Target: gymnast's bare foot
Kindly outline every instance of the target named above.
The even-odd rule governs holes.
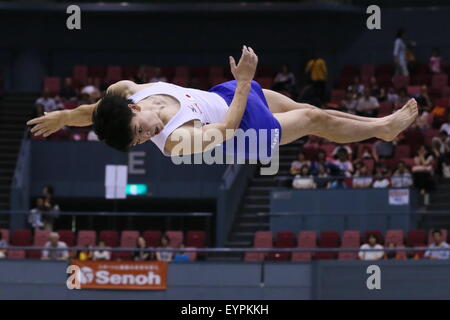
[[[395,139],[399,133],[403,131],[411,125],[415,120],[418,115],[418,110],[417,103],[415,99],[410,99],[402,108],[386,118],[385,123],[382,129],[382,133],[376,137],[386,141],[391,141]]]

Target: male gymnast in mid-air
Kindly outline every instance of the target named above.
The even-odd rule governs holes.
[[[306,135],[315,135],[339,143],[348,143],[361,141],[374,137],[390,142],[401,132],[411,125],[418,115],[417,102],[412,98],[401,109],[390,115],[380,118],[363,117],[334,110],[324,110],[308,104],[299,103],[277,92],[261,88],[259,84],[253,80],[258,62],[258,58],[252,48],[244,45],[237,65],[233,57],[229,57],[231,72],[235,79],[212,87],[209,91],[187,88],[164,82],[137,84],[131,81],[123,80],[109,86],[104,97],[92,105],[82,105],[72,110],[53,111],[26,123],[34,126],[30,132],[46,137],[66,126],[92,126],[98,137],[108,145],[120,151],[126,151],[131,147],[151,140],[167,156],[180,156],[204,152],[228,141],[238,131],[243,132],[254,130],[266,133],[257,137],[257,144],[267,144],[266,149],[269,155],[274,144],[285,145]],[[189,142],[189,148],[179,148],[180,140],[184,143]],[[249,150],[244,150],[245,156],[249,156]]]

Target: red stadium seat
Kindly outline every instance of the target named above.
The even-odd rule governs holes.
[[[117,247],[119,241],[118,232],[113,230],[109,230],[107,231],[101,231],[99,235],[99,241],[104,241],[106,246],[111,247]]]
[[[173,83],[180,86],[187,87],[189,84],[189,78],[184,76],[175,76],[172,80]]]
[[[77,86],[81,86],[81,85],[86,83],[88,76],[88,67],[84,65],[75,65],[73,69],[73,78],[72,76],[75,85]]]
[[[320,234],[320,238],[318,242],[318,247],[321,248],[338,248],[339,246],[339,234],[335,231],[322,231]],[[337,252],[317,252],[315,255],[315,259],[319,260],[334,259],[338,256]]]
[[[430,83],[430,76],[426,74],[421,74],[417,75],[411,76],[411,84],[416,86],[429,85]]]
[[[58,77],[45,77],[44,80],[44,90],[48,90],[51,95],[54,95],[59,94],[61,86],[61,79]]]
[[[404,162],[405,162],[406,165],[411,169],[415,164],[414,158],[400,158],[402,159],[398,159],[400,160]]]
[[[104,78],[106,73],[106,67],[104,66],[89,66],[88,69],[88,76],[92,78]]]
[[[137,238],[139,237],[139,233],[138,231],[130,230],[125,230],[121,232],[120,243],[120,247],[125,248],[132,248],[136,247]],[[133,252],[129,251],[116,251],[112,253],[112,260],[131,260],[133,255]]]
[[[11,245],[16,246],[31,246],[32,244],[32,235],[30,230],[22,229],[17,229],[19,230],[12,231],[11,239]]]
[[[393,64],[380,64],[375,67],[375,73],[377,76],[378,77],[380,75],[386,75],[393,76],[395,71],[394,68]]]
[[[407,235],[407,244],[412,245],[410,246],[417,247],[426,246],[427,242],[427,235],[426,231],[422,230],[410,230]]]
[[[123,66],[122,71],[122,75],[124,79],[131,79],[137,75],[138,71],[138,67],[136,66]]]
[[[361,78],[365,77],[369,78],[375,75],[375,66],[372,64],[363,64],[360,69],[361,71]]]
[[[8,249],[7,254],[8,259],[25,259],[25,250],[9,250]]]
[[[353,65],[347,64],[349,65],[344,65],[344,66],[341,72],[341,75],[346,76],[352,77],[359,76],[361,72],[360,73],[360,69],[357,65]]]
[[[320,147],[320,149],[323,149],[328,157],[331,157],[333,151],[336,147],[336,145],[332,144],[322,144]]]
[[[268,231],[257,231],[254,236],[254,240],[253,245],[254,248],[271,248],[273,247],[273,243],[272,232]],[[244,256],[244,261],[250,262],[251,261],[263,261],[267,255],[267,253],[251,252],[246,252]]]
[[[49,241],[49,237],[50,231],[48,230],[36,230],[34,234],[33,246],[42,247]],[[26,254],[27,258],[36,259],[40,259],[41,257],[41,250],[28,250]]]
[[[211,87],[221,83],[223,83],[229,80],[223,76],[214,76],[209,78],[209,82]]]
[[[347,230],[342,233],[341,249],[342,248],[349,248],[358,249],[360,246],[360,231]],[[356,252],[342,251],[344,252],[339,252],[338,257],[339,260],[353,260],[357,259],[358,253],[358,252],[354,251]]]
[[[409,76],[405,76],[397,75],[392,78],[392,82],[395,89],[405,88],[409,86],[410,80]]]
[[[317,242],[317,233],[314,231],[301,231],[298,235],[297,247],[303,249],[316,248]],[[293,251],[291,260],[294,261],[311,261],[313,257],[313,253],[311,252],[294,252]]]
[[[450,104],[449,98],[439,98],[441,99],[437,99],[435,105],[438,106],[448,108]],[[432,113],[429,114],[433,115]]]
[[[60,237],[60,241],[62,241],[66,243],[68,247],[72,247],[75,246],[76,242],[75,241],[75,234],[73,231],[69,230],[59,230],[57,231]],[[73,250],[69,252],[71,256],[74,257],[76,256],[76,251]]]
[[[395,154],[394,158],[396,159],[405,158],[409,158],[411,155],[410,147],[407,145],[397,145],[395,148]]]
[[[263,77],[271,78],[274,79],[276,75],[276,70],[273,66],[267,65],[262,65],[260,66],[259,66],[256,72],[256,78]]]
[[[267,77],[257,77],[259,78],[255,78],[255,81],[259,83],[262,88],[266,89],[270,89],[272,86],[273,82],[273,78]]]
[[[212,78],[224,78],[224,67],[222,66],[210,66],[209,69],[209,77]]]
[[[382,74],[377,77],[378,86],[379,85],[381,87],[390,87],[392,84],[392,76],[388,74]]]
[[[388,230],[386,233],[385,240],[384,242],[386,247],[389,243],[394,243],[397,247],[404,244],[404,235],[403,230]]]
[[[108,66],[106,70],[106,74],[105,81],[107,84],[111,84],[119,81],[122,80],[123,77],[122,72],[122,67],[120,66]]]
[[[79,232],[78,230],[77,241],[77,247],[83,247],[92,246],[96,246],[97,242],[96,239],[96,232],[91,230],[80,230]]]
[[[420,85],[416,85],[414,86],[408,86],[407,89],[408,95],[412,96],[416,96],[416,95],[420,94],[421,88],[421,86]]]
[[[424,137],[424,141],[425,145],[430,146],[431,146],[431,144],[433,137],[435,137],[439,134],[439,130],[437,129],[427,129],[429,130],[424,130],[423,133]]]
[[[295,238],[293,233],[291,232],[278,232],[275,240],[275,244],[274,247],[277,248],[291,248],[295,247]],[[273,261],[286,261],[290,259],[291,255],[289,252],[271,252],[268,256],[268,260]]]
[[[186,238],[186,247],[203,248],[205,248],[205,245],[206,235],[204,231],[188,231]]]
[[[175,68],[175,72],[174,77],[176,78],[180,77],[181,78],[188,78],[191,76],[189,67],[187,66],[178,66],[176,67]]]
[[[372,159],[364,159],[363,161],[364,165],[367,167],[367,171],[370,175],[371,174],[373,173],[375,161]]]
[[[448,75],[446,74],[434,74],[431,79],[431,88],[432,88],[442,93],[444,90],[448,85]]]
[[[331,97],[330,98],[331,102],[337,104],[341,104],[342,100],[344,100],[346,96],[346,94],[345,90],[335,89],[333,89],[331,93]]]
[[[383,115],[388,115],[392,113],[393,109],[393,104],[391,102],[385,101],[380,103],[379,112],[379,116],[381,117]]]
[[[168,231],[165,233],[170,240],[170,247],[175,248],[179,248],[180,246],[183,242],[183,232],[181,231]]]
[[[145,231],[142,235],[143,237],[146,241],[148,247],[154,247],[152,248],[158,247],[160,246],[162,234],[160,231]]]

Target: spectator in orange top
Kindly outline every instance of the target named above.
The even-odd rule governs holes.
[[[326,62],[321,58],[318,55],[314,54],[312,58],[308,62],[305,69],[305,73],[307,74],[310,81],[312,82],[315,93],[321,100],[324,98],[325,92],[326,83],[328,74],[327,73],[327,69]]]

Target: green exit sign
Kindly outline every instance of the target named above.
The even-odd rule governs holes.
[[[147,193],[147,185],[143,184],[128,184],[126,187],[126,194],[129,195],[146,195]]]

